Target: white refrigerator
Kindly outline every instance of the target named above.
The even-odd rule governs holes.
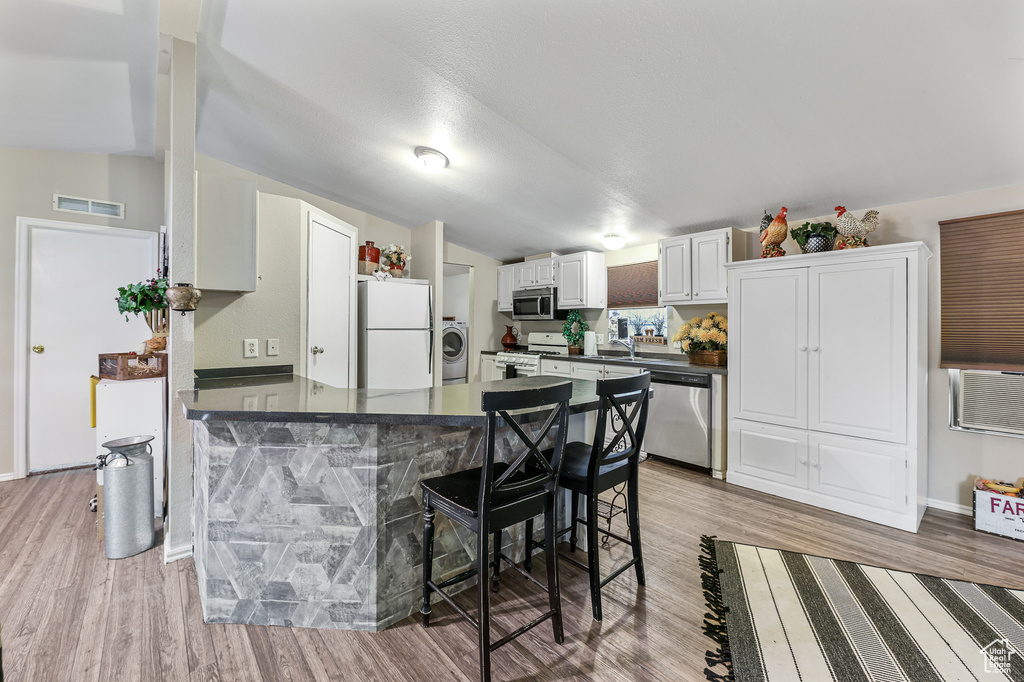
[[[426,388],[435,385],[432,363],[434,338],[431,286],[425,282],[393,280],[381,281],[371,280],[358,282],[359,353],[358,384],[359,388],[386,389]]]

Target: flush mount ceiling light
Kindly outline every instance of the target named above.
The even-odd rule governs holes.
[[[617,250],[622,248],[626,242],[625,237],[620,234],[614,232],[605,234],[602,239],[604,247],[608,250]]]
[[[448,166],[449,160],[444,154],[432,148],[421,146],[417,146],[414,151],[417,158],[426,170],[439,170]]]

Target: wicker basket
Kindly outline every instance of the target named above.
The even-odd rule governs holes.
[[[721,350],[716,351],[691,351],[687,353],[689,362],[694,365],[717,366],[727,366],[727,351]]]
[[[139,355],[124,353],[114,353],[110,354],[99,354],[99,378],[119,380],[147,379],[167,376],[167,357],[165,353],[159,353]]]

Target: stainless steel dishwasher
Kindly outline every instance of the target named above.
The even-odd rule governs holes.
[[[650,401],[647,429],[645,437],[645,449],[648,454],[710,470],[711,466],[712,437],[711,430],[712,406],[711,375],[702,373],[673,373],[652,371],[653,394]]]

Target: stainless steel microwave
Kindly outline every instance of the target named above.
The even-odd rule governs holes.
[[[558,311],[557,306],[556,288],[536,288],[514,291],[512,297],[512,319],[517,320],[548,320],[565,319],[568,311]]]

